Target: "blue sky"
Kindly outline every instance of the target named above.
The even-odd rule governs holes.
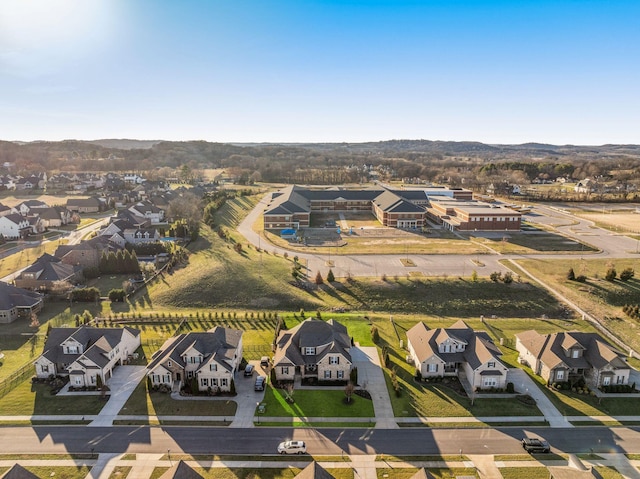
[[[544,142],[562,144],[640,143],[640,1],[575,1],[559,0],[321,1],[213,0],[183,1],[147,0],[3,0],[0,4],[0,140],[125,138],[241,142],[373,141],[391,139],[471,140],[492,143]]]

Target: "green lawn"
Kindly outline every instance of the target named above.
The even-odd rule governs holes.
[[[26,469],[42,479],[50,479],[54,477],[57,479],[85,479],[91,470],[91,467],[85,466],[79,466],[75,467],[71,466],[25,466]]]
[[[266,408],[265,415],[276,417],[374,417],[373,401],[353,395],[351,405],[346,405],[343,401],[345,397],[343,390],[294,390],[294,404],[287,403],[281,390],[269,386],[266,390],[264,401]]]
[[[520,479],[524,478],[529,479],[549,479],[549,472],[546,467],[538,466],[540,467],[508,467],[500,468],[499,470],[503,478],[504,479]]]
[[[427,471],[437,479],[454,479],[459,476],[479,477],[475,468],[454,468],[450,469],[438,468],[428,468]],[[396,469],[384,468],[378,468],[376,471],[378,479],[410,479],[419,470],[416,468],[400,468]]]
[[[31,384],[31,380],[26,380],[12,391],[0,399],[0,414],[9,416],[18,415],[93,415],[98,414],[107,401],[97,396],[51,396],[49,386],[42,384]]]
[[[230,417],[234,416],[237,408],[236,402],[231,397],[227,400],[175,400],[171,398],[170,394],[157,392],[148,393],[146,381],[142,381],[136,388],[119,413],[121,415],[154,415],[161,416],[165,415],[186,416],[226,416]]]

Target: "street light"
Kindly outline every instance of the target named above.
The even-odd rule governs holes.
[[[168,448],[167,452],[168,458],[170,462],[170,466],[172,466],[172,463],[170,455],[170,451]]]

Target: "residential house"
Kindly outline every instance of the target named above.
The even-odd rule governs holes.
[[[28,219],[16,213],[12,213],[4,216],[0,216],[0,234],[6,239],[14,240],[26,238],[32,231],[32,229]]]
[[[463,380],[467,380],[472,389],[505,388],[507,383],[507,373],[508,369],[499,359],[502,354],[486,332],[474,330],[461,320],[448,328],[430,329],[421,321],[407,331],[407,346],[413,362],[423,378],[429,378],[451,376],[456,376]]]
[[[37,215],[31,215],[26,217],[27,220],[31,229],[30,234],[40,234],[44,232],[46,228],[43,220]]]
[[[158,224],[163,222],[164,220],[165,211],[163,209],[159,208],[149,201],[141,201],[128,208],[129,211],[138,216],[141,216],[150,220],[151,224]]]
[[[43,297],[41,294],[10,285],[4,282],[0,282],[0,323],[10,323],[21,317],[30,317],[32,313],[37,313],[42,309],[43,303]]]
[[[179,460],[171,467],[158,478],[161,479],[203,479],[203,476],[198,473],[190,466],[182,460]]]
[[[520,361],[530,366],[535,374],[539,375],[548,383],[576,382],[582,379],[592,387],[596,387],[618,384],[624,385],[628,384],[631,370],[625,359],[624,355],[611,346],[599,334],[574,331],[556,333],[544,335],[532,330],[516,334],[516,348],[519,353]]]
[[[160,234],[156,229],[152,228],[138,228],[136,229],[127,229],[122,232],[124,238],[126,242],[133,244],[155,242],[160,240]]]
[[[99,267],[100,260],[103,254],[107,254],[110,252],[117,252],[123,247],[112,242],[105,236],[97,236],[89,240],[73,245],[59,245],[55,252],[54,256],[61,259],[64,264],[75,265],[83,268],[93,267],[95,268]]]
[[[104,202],[94,196],[89,198],[82,199],[74,198],[69,198],[66,205],[67,209],[73,212],[84,213],[96,213],[102,210],[105,206]]]
[[[293,478],[296,479],[336,479],[327,470],[315,461],[312,461]]]
[[[4,474],[0,475],[0,479],[38,479],[40,477],[16,463],[7,470]]]
[[[37,214],[42,220],[46,228],[57,228],[67,224],[71,221],[72,215],[70,211],[66,208],[62,206],[55,206],[42,209]]]
[[[27,216],[31,214],[36,214],[41,211],[45,209],[49,208],[49,205],[42,201],[38,200],[26,200],[21,203],[15,207],[19,213],[23,216]]]
[[[273,370],[278,381],[292,381],[297,374],[304,380],[324,382],[348,382],[352,366],[352,358],[350,353],[351,341],[345,326],[332,319],[326,321],[309,318],[290,330],[281,331],[277,338],[273,364]]]
[[[82,278],[81,267],[74,265],[63,263],[61,259],[46,253],[45,253],[32,264],[23,270],[15,279],[15,283],[17,287],[34,290],[47,291],[52,290],[56,283],[61,282],[75,283]]]
[[[242,337],[242,331],[223,327],[216,327],[206,332],[192,332],[178,335],[167,340],[153,356],[151,361],[147,367],[150,380],[152,386],[166,386],[170,388],[181,389],[188,381],[195,381],[199,391],[230,391],[232,382],[242,359],[243,350]]]
[[[37,378],[47,378],[51,376],[69,376],[71,386],[75,387],[92,386],[97,386],[99,376],[103,384],[107,384],[116,366],[126,364],[133,355],[140,345],[140,331],[129,327],[117,328],[100,328],[85,326],[75,328],[52,328],[47,337],[42,353],[34,362]]]
[[[0,217],[6,216],[10,214],[15,214],[18,212],[15,208],[0,204]]]
[[[136,174],[130,173],[132,174],[125,174],[123,178],[125,184],[140,184],[144,182],[144,178]]]

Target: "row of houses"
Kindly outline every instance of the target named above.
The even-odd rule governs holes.
[[[408,356],[422,379],[456,377],[470,386],[472,390],[505,389],[509,381],[509,369],[500,359],[502,353],[486,332],[473,330],[462,320],[449,327],[430,329],[420,321],[407,332]],[[189,332],[168,339],[150,360],[147,374],[151,385],[176,390],[188,383],[201,391],[229,391],[243,356],[242,331],[221,327],[216,327],[206,332]],[[542,335],[533,330],[517,335],[517,348],[522,359],[532,366],[534,372],[550,383],[582,380],[592,388],[617,384],[628,384],[631,370],[623,355],[595,333],[566,332]],[[79,328],[53,328],[46,341],[43,354],[35,361],[36,376],[69,375],[74,386],[91,386],[96,384],[98,374],[105,380],[109,378],[116,364],[123,364],[141,343],[139,331],[129,328],[95,328],[83,326]],[[292,381],[297,377],[304,381],[323,383],[348,382],[353,366],[352,341],[345,326],[333,320],[307,319],[292,329],[281,331],[276,341],[273,362],[273,372],[277,381]]]
[[[264,229],[296,229],[309,227],[311,215],[317,212],[371,212],[383,226],[395,228],[422,229],[428,219],[451,230],[470,231],[519,231],[521,224],[521,213],[504,206],[474,200],[471,190],[431,186],[426,188],[394,190],[377,188],[355,189],[332,188],[328,189],[311,189],[292,185],[273,194],[270,202],[263,214]]]
[[[63,206],[51,206],[39,200],[27,200],[13,207],[0,204],[0,234],[6,239],[11,240],[25,238],[33,234],[40,234],[49,228],[53,228],[68,224],[72,221],[72,212]]]

